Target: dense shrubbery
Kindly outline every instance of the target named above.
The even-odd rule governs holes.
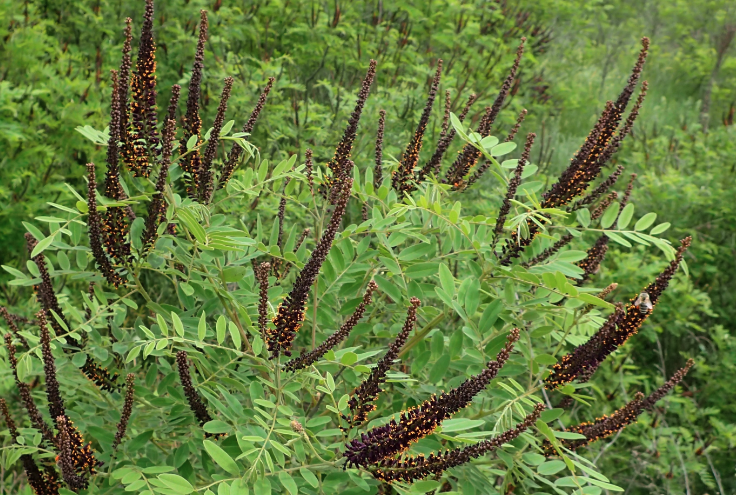
[[[526,104],[561,94],[530,77],[531,56],[503,84],[517,37],[531,34],[533,54],[547,48],[547,31],[502,1],[469,14],[461,5],[420,11],[403,4],[391,12],[357,3],[317,12],[300,3],[277,17],[268,5],[245,11],[214,5],[200,98],[189,66],[196,43],[198,8],[167,3],[156,13],[159,98],[151,97],[151,64],[133,56],[132,106],[120,103],[118,116],[131,125],[108,125],[106,75],[122,44],[110,18],[122,19],[128,6],[54,4],[31,4],[9,23],[13,48],[26,48],[27,59],[5,57],[6,139],[14,151],[6,159],[14,206],[3,212],[35,223],[2,222],[12,242],[3,255],[9,271],[6,362],[15,366],[18,387],[6,368],[8,417],[18,425],[5,431],[3,490],[42,485],[95,493],[142,492],[170,493],[373,492],[409,490],[469,493],[507,492],[598,493],[615,482],[631,492],[729,490],[729,456],[736,434],[732,416],[718,409],[733,395],[726,381],[711,378],[734,373],[733,346],[722,323],[734,310],[725,294],[732,281],[716,268],[729,250],[728,210],[730,129],[713,126],[708,136],[667,116],[653,126],[637,125],[613,160],[640,174],[632,193],[627,177],[607,163],[617,148],[618,111],[637,83],[636,77],[603,117],[559,183],[548,142],[512,125],[521,108],[520,91]],[[660,235],[668,224],[654,225],[655,214],[636,215],[631,199],[675,224],[666,234],[694,235],[691,281],[679,275],[660,300],[681,258]],[[345,89],[358,87],[373,54],[379,54],[375,80],[366,82],[337,152],[332,151],[355,102]],[[271,75],[278,77],[255,128],[246,119]],[[82,102],[59,105],[57,92],[42,89],[68,71],[62,81]],[[682,393],[653,404],[678,381],[690,355],[697,358]],[[108,157],[105,177],[79,164]],[[39,176],[29,165],[44,151],[49,171]],[[22,64],[38,76],[37,88],[25,89],[30,72],[6,70]],[[463,107],[471,89],[480,95],[462,124]],[[594,182],[581,204],[579,194],[602,168],[611,176]],[[495,160],[527,141],[519,160]],[[185,87],[167,112],[170,90],[175,81]],[[379,142],[373,151],[380,110],[387,110]],[[36,214],[40,201],[50,201],[52,213]],[[452,89],[452,104],[442,113],[446,88]],[[692,287],[722,287],[709,297]],[[604,302],[631,298],[625,309]],[[605,412],[613,415],[593,425],[584,424]],[[431,162],[436,149],[445,150],[443,162]],[[22,269],[26,242],[33,259]],[[569,121],[574,105],[557,111]],[[533,105],[528,120],[540,122]]]
[[[177,126],[180,89],[175,85],[167,111],[158,111],[153,3],[147,3],[137,55],[133,60],[128,27],[119,71],[113,71],[111,121],[105,133],[88,127],[79,131],[107,149],[105,181],[100,195],[94,163],[87,166],[88,192],[72,207],[53,203],[57,216],[36,219],[50,225],[49,235],[28,223],[29,275],[9,268],[18,286],[32,286],[40,310],[32,322],[7,314],[6,352],[20,399],[3,408],[11,443],[3,452],[8,465],[20,457],[29,483],[37,493],[137,491],[141,493],[242,493],[356,491],[402,490],[413,481],[420,491],[470,492],[549,489],[596,493],[617,487],[575,451],[618,432],[656,405],[687,373],[692,361],[647,396],[638,393],[612,415],[555,432],[549,427],[573,402],[588,403],[579,391],[611,353],[640,331],[678,269],[690,237],[676,250],[656,236],[669,228],[649,212],[628,231],[634,212],[630,184],[618,203],[611,189],[622,174],[619,168],[592,188],[632,128],[646,94],[646,84],[626,115],[646,58],[648,39],[623,91],[606,108],[568,168],[545,193],[530,157],[535,135],[529,132],[519,159],[498,161],[513,150],[523,114],[503,142],[491,133],[516,80],[524,43],[494,102],[471,129],[446,106],[436,151],[421,153],[444,68],[440,60],[415,132],[397,162],[382,159],[383,144],[396,136],[380,128],[373,163],[353,148],[377,70],[372,60],[343,137],[325,168],[311,158],[298,166],[296,156],[270,165],[252,145],[251,130],[267,103],[269,84],[240,134],[226,118],[233,79],[226,78],[212,127],[205,133],[199,107],[207,23],[204,15],[183,117]],[[630,247],[630,241],[660,249],[671,261],[626,307],[603,300],[616,286],[603,290],[586,287],[585,280],[598,272],[610,241]],[[462,202],[463,196],[487,172],[502,184],[500,208],[490,215]],[[42,372],[52,427],[35,404],[40,398],[26,383]],[[599,238],[587,252],[566,248],[587,231]],[[440,160],[454,136],[465,142],[456,159]],[[16,429],[14,418],[28,418],[31,427]],[[567,343],[578,347],[559,358]],[[494,451],[500,462],[484,460]]]

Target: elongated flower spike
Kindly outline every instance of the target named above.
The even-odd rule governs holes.
[[[141,35],[136,67],[131,79],[131,119],[128,132],[128,137],[123,148],[123,158],[134,176],[149,177],[151,165],[151,156],[157,156],[159,152],[158,148],[159,140],[157,127],[156,84],[156,61],[155,57],[156,47],[153,31],[154,9],[153,0],[146,0],[146,6],[141,31]]]
[[[268,276],[270,269],[270,263],[266,262],[257,267],[256,277],[259,285],[259,302],[258,307],[260,336],[265,340],[267,334],[268,314]]]
[[[462,191],[466,191],[470,187],[476,182],[478,181],[491,165],[490,161],[486,160],[480,165],[472,176],[468,180]],[[527,110],[523,109],[520,113],[515,124],[503,142],[509,142],[513,140],[518,132],[527,114]]]
[[[523,267],[526,268],[539,264],[546,260],[551,256],[557,253],[560,249],[568,244],[573,240],[573,236],[570,234],[565,234],[550,247],[545,249],[538,255],[523,263],[522,264]]]
[[[619,165],[614,172],[605,179],[601,184],[588,194],[582,198],[578,200],[566,210],[570,212],[574,211],[594,203],[600,199],[603,195],[607,193],[610,188],[614,186],[624,171],[624,166]]]
[[[639,114],[648,90],[648,82],[643,80],[641,90],[633,107],[624,125],[619,133],[612,138],[611,142],[601,155],[599,159],[601,165],[605,165],[619,149],[625,137],[631,132],[634,123]]]
[[[176,356],[177,367],[180,379],[184,392],[189,404],[190,408],[194,414],[200,426],[212,420],[212,418],[193,385],[189,369],[189,361],[186,351],[179,351]]]
[[[37,315],[39,320],[40,336],[40,340],[44,365],[44,370],[50,417],[55,418],[66,415],[64,402],[60,394],[60,388],[56,376],[56,369],[50,345],[50,335],[47,327],[45,311],[40,311]]]
[[[420,170],[417,174],[417,182],[422,182],[430,172],[435,174],[435,176],[439,176],[442,158],[452,142],[456,134],[455,128],[451,127],[445,135],[440,137],[435,150],[431,158]],[[464,108],[458,116],[458,121],[463,122],[467,116],[473,103],[477,100],[477,96],[474,92],[469,97]]]
[[[595,180],[613,153],[611,146],[615,144],[615,138],[622,116],[639,80],[646,58],[649,46],[649,38],[643,38],[641,51],[627,84],[615,102],[609,101],[586,140],[567,168],[552,187],[543,194],[542,208],[561,208],[585,191],[591,182]],[[529,219],[527,223],[529,234],[526,238],[520,239],[512,233],[512,242],[507,245],[502,264],[508,263],[530,244],[539,231],[538,225]],[[627,132],[628,119],[621,132]],[[633,110],[638,114],[638,106]]]
[[[181,90],[181,86],[178,84],[174,84],[172,87],[172,92],[169,103],[166,120],[172,120],[176,121],[177,115],[178,103],[180,98]]]
[[[545,380],[545,387],[551,390],[575,381],[584,382],[588,380],[599,366],[617,347],[614,337],[617,325],[621,322],[625,314],[623,305],[619,303],[614,311],[596,333],[585,343],[579,346],[572,352],[563,356],[554,366],[550,375]]]
[[[333,190],[336,183],[341,181],[343,176],[348,177],[346,173],[347,163],[351,156],[352,146],[357,134],[358,126],[363,109],[370,92],[373,81],[375,78],[377,61],[371,59],[369,63],[369,67],[358,94],[355,106],[341,140],[338,144],[333,157],[327,164],[330,174],[326,179],[321,188],[322,195],[327,196]]]
[[[123,407],[121,414],[121,418],[118,424],[114,440],[112,446],[112,450],[114,453],[120,444],[126,433],[128,424],[132,413],[135,383],[135,375],[131,373],[126,376],[126,392]]]
[[[15,347],[12,343],[12,336],[6,333],[4,337],[6,346],[8,350],[8,359],[19,393],[30,419],[32,426],[41,432],[44,439],[52,446],[55,442],[55,438],[51,429],[43,418],[32,397],[29,386],[25,383],[20,381],[17,372],[17,364],[16,351]]]
[[[9,430],[11,438],[15,441],[18,435],[17,429],[14,421],[10,415],[5,399],[0,398],[0,412],[5,420]]]
[[[252,131],[259,117],[259,116],[265,105],[266,101],[275,81],[275,77],[269,77],[267,83],[258,99],[257,103],[243,127],[242,132],[250,134]]]
[[[69,325],[56,297],[43,253],[39,253],[32,259],[40,271],[41,281],[37,290],[37,298],[43,309],[38,315],[39,327],[45,328],[47,321],[47,313],[54,312],[68,329]],[[81,368],[84,374],[104,390],[112,390],[116,388],[117,374],[111,376],[108,371],[97,364],[90,356]],[[69,334],[58,320],[52,316],[50,323],[57,335]],[[31,254],[37,243],[34,237],[27,233],[26,237],[28,249]],[[82,349],[80,343],[69,335],[65,335],[66,340],[74,347]]]
[[[498,214],[496,224],[494,230],[494,236],[492,242],[492,247],[495,247],[498,238],[502,232],[506,219],[511,207],[511,200],[514,199],[518,187],[521,183],[523,171],[525,166],[528,162],[533,144],[536,137],[536,133],[529,133],[527,136],[524,150],[518,162],[514,172],[514,176],[509,181],[507,191]]]
[[[110,123],[109,127],[110,133],[106,158],[107,168],[107,175],[105,187],[110,189],[111,193],[108,196],[112,195],[117,196],[121,188],[119,181],[119,144],[121,140],[120,128],[122,124],[123,116],[127,110],[120,102],[121,92],[119,87],[120,83],[117,70],[111,70],[112,93],[111,100]]]
[[[599,272],[601,264],[608,250],[608,246],[610,238],[605,234],[601,234],[592,247],[586,251],[587,256],[575,264],[584,271],[577,285],[581,285],[590,279],[595,274]],[[594,220],[599,218],[612,203],[615,198],[617,193],[613,192],[603,201],[602,201],[590,217]]]
[[[379,189],[383,182],[383,170],[382,165],[384,132],[386,111],[382,109],[379,112],[379,119],[375,147],[375,164],[373,178],[374,176],[374,189]]]
[[[341,185],[342,192],[339,196],[329,223],[322,235],[313,252],[294,282],[294,286],[283,302],[279,306],[277,314],[273,321],[275,327],[267,332],[267,340],[268,348],[271,354],[270,359],[276,359],[281,353],[291,357],[291,345],[304,320],[307,299],[310,291],[330,250],[345,211],[350,196],[353,180],[349,177]]]
[[[444,471],[467,463],[475,459],[490,453],[513,440],[536,423],[545,408],[544,404],[537,404],[533,410],[519,423],[515,427],[489,439],[470,446],[446,451],[438,454],[432,453],[427,457],[423,455],[403,457],[396,459],[386,459],[380,462],[377,467],[371,468],[371,474],[378,480],[390,483],[398,481],[410,483],[424,479],[430,476],[440,477]]]
[[[120,181],[119,155],[134,148],[127,130],[128,121],[127,114],[128,92],[131,64],[130,56],[131,32],[130,18],[128,18],[126,27],[122,61],[119,74],[111,70],[113,87],[111,108],[110,131],[106,161],[107,166],[105,179],[104,192],[106,197],[115,200],[125,200],[127,196]],[[105,239],[105,246],[110,257],[121,263],[128,259],[130,252],[126,248],[125,237],[128,227],[125,215],[131,221],[135,219],[135,214],[130,206],[124,209],[119,207],[109,208],[104,216],[104,221],[100,221],[99,213],[90,214],[90,218],[96,225],[90,225],[90,242],[96,260],[108,282],[117,287],[114,282],[116,279],[109,261],[105,262],[98,249],[92,247],[93,230],[101,230]],[[96,190],[96,183],[89,182],[88,187]],[[88,203],[92,200],[88,192]],[[100,234],[94,234],[99,240]]]
[[[42,252],[31,258],[38,268],[40,274],[41,282],[38,286],[37,294],[37,298],[43,309],[47,312],[53,311],[64,323],[68,328],[69,325],[59,304],[52,284],[45,257]],[[37,245],[36,239],[29,233],[25,233],[29,255]],[[51,325],[58,334],[66,333],[60,323],[54,318],[52,318]],[[73,339],[69,339],[73,341],[73,345],[77,345]]]
[[[605,212],[614,202],[618,198],[618,194],[615,190],[606,196],[595,208],[591,213],[591,220],[597,220],[602,217]]]
[[[305,152],[305,172],[309,185],[311,195],[314,196],[314,188],[313,171],[312,150],[308,147]]]
[[[176,121],[170,118],[166,123],[163,134],[162,158],[158,175],[155,187],[156,191],[149,205],[143,233],[141,237],[144,253],[153,247],[158,237],[158,227],[165,218],[166,214],[167,204],[164,195],[173,148],[176,130]]]
[[[506,345],[498,354],[495,360],[488,363],[482,372],[468,379],[459,386],[438,396],[434,396],[417,407],[402,412],[398,422],[392,419],[388,424],[373,428],[347,444],[345,454],[347,461],[346,466],[358,466],[367,467],[405,452],[412,444],[432,433],[442,422],[470,404],[475,396],[485,389],[509,358],[515,344],[518,340],[520,332],[516,327],[508,336]]]
[[[370,375],[356,388],[348,402],[351,417],[343,416],[349,425],[348,429],[365,422],[368,414],[377,408],[374,403],[381,391],[381,385],[386,379],[386,375],[392,364],[397,358],[409,335],[416,325],[417,318],[416,314],[421,302],[417,297],[411,298],[404,325],[394,341],[390,344],[386,353],[371,371]]]
[[[60,486],[58,478],[54,469],[48,467],[43,475],[30,454],[22,454],[21,461],[24,467],[29,484],[36,495],[58,495]],[[0,399],[0,412],[7,423],[11,438],[14,443],[17,442],[18,434],[17,428],[9,413],[5,399]]]
[[[208,19],[206,10],[200,10],[200,17],[199,34],[193,67],[188,89],[186,112],[183,119],[183,128],[184,132],[180,144],[180,153],[187,153],[187,144],[192,136],[198,136],[195,145],[199,145],[202,122],[199,112],[199,103],[201,96],[201,87],[204,65],[204,52],[208,34]],[[196,197],[197,186],[199,182],[199,173],[201,161],[199,150],[193,150],[180,160],[180,165],[185,174],[186,191],[191,198]]]
[[[56,418],[57,429],[59,430],[58,439],[59,448],[58,463],[61,470],[63,479],[66,484],[72,491],[77,492],[87,488],[89,483],[88,478],[84,472],[80,475],[77,463],[77,453],[72,439],[73,433],[71,423],[65,415],[61,415]]]
[[[121,51],[122,57],[117,80],[116,95],[114,94],[112,98],[113,106],[111,109],[111,117],[116,108],[120,116],[116,131],[112,127],[112,117],[110,133],[112,138],[114,132],[119,141],[125,146],[127,139],[129,98],[128,94],[132,65],[131,53],[132,47],[132,18],[125,18],[126,26],[124,30],[124,40],[123,47]],[[117,165],[119,157],[115,156],[115,164]],[[119,153],[120,149],[117,145],[115,150]],[[113,184],[106,183],[106,189]]]
[[[516,121],[514,125],[509,133],[503,142],[510,142],[514,139],[525,119],[528,113],[527,109],[522,109],[518,116]]]
[[[295,244],[294,249],[295,252],[298,251],[304,241],[305,241],[311,230],[309,228],[305,228],[300,235]],[[287,264],[282,272],[279,277],[279,281],[285,279],[289,272],[292,264]]]
[[[634,183],[638,175],[634,173],[630,175],[630,179],[621,201],[621,209],[623,209],[628,203],[630,199],[633,189]]]
[[[218,188],[223,188],[231,178],[242,154],[243,148],[238,143],[234,143],[228,155],[219,177],[218,184]],[[252,111],[249,118],[244,125],[241,132],[251,134],[260,114],[264,107],[275,80],[275,77],[269,77],[267,84],[264,89],[259,98],[256,105]],[[311,168],[309,173],[310,181],[310,188],[312,184],[311,177]],[[245,136],[245,139],[249,139],[249,136]]]
[[[577,263],[578,267],[582,268],[584,272],[579,282],[581,284],[587,281],[593,274],[597,273],[608,249],[608,244],[610,239],[605,233],[600,235],[597,241],[591,248],[587,250],[587,257]],[[598,205],[591,215],[591,220],[596,220],[600,218],[617,197],[617,193],[614,191]],[[624,194],[619,205],[619,212],[615,219],[617,220],[623,208],[627,205],[631,195],[636,174],[632,174]]]
[[[28,349],[30,349],[29,345],[26,339],[21,335],[18,327],[15,320],[5,307],[0,307],[0,314],[2,315],[6,322],[13,335],[20,341],[22,345]]]
[[[95,163],[87,163],[88,179],[88,220],[87,218],[90,247],[98,267],[109,284],[116,288],[120,286],[122,282],[122,278],[113,267],[102,245],[102,230],[100,216],[97,209]]]
[[[684,253],[691,243],[691,237],[686,237],[677,251],[675,257],[660,275],[626,306],[625,313],[619,308],[613,313],[596,334],[587,342],[576,348],[573,352],[562,357],[560,361],[553,366],[552,372],[545,381],[546,387],[551,390],[573,381],[587,380],[607,356],[626,343],[627,340],[638,332],[644,322],[653,311],[659,298],[668,286],[669,282],[681,263]],[[647,304],[642,304],[643,299]]]
[[[601,235],[593,246],[587,250],[587,256],[582,260],[577,263],[578,267],[584,270],[578,283],[580,285],[588,280],[600,270],[600,266],[608,250],[608,237],[604,234]]]
[[[671,391],[685,376],[694,363],[691,358],[683,368],[679,370],[659,388],[646,397],[640,392],[635,395],[634,399],[609,416],[603,416],[592,422],[586,422],[566,428],[565,430],[583,435],[586,439],[577,439],[573,440],[561,439],[561,443],[567,448],[574,451],[596,441],[609,437],[636,421],[638,417],[643,411],[652,409],[656,403]],[[542,447],[547,457],[555,455],[556,451],[549,441],[545,440]]]
[[[646,58],[649,46],[649,38],[643,38],[641,51],[627,83],[615,103],[609,102],[601,116],[578,153],[574,157],[570,165],[560,177],[557,183],[544,194],[543,207],[558,207],[563,206],[576,196],[582,193],[597,176],[605,164],[600,158],[606,157],[607,161],[613,153],[608,154],[605,149],[617,142],[614,137],[624,112],[639,80]],[[638,115],[638,107],[634,110]]]
[[[431,85],[428,98],[424,109],[418,123],[417,128],[402,156],[398,169],[392,174],[392,186],[402,198],[403,193],[412,191],[415,187],[415,169],[422,146],[424,134],[431,115],[433,105],[439,86],[442,73],[442,61],[440,58],[437,63],[437,67],[435,75]]]
[[[298,357],[293,359],[286,363],[285,370],[289,372],[294,372],[308,367],[316,362],[330,350],[346,339],[365,313],[366,307],[372,302],[372,294],[378,287],[374,281],[370,281],[362,300],[351,316],[346,320],[340,328],[312,351],[304,352]]]
[[[283,234],[287,197],[285,191],[291,179],[287,177],[284,182],[277,212],[277,245],[282,253],[283,251]],[[273,274],[276,278],[280,278],[279,274],[284,263],[283,259],[274,257],[272,261],[272,268]]]
[[[214,189],[214,174],[212,168],[213,162],[215,158],[219,141],[220,133],[225,122],[225,115],[234,79],[229,76],[225,78],[225,82],[218,107],[216,115],[202,162],[200,166],[199,179],[199,189],[200,201],[204,204],[208,204],[211,200]]]
[[[451,110],[451,95],[450,90],[445,90],[445,103],[444,110],[443,119],[441,127],[440,138],[443,138],[447,133],[449,125],[450,114]]]
[[[56,438],[55,443],[63,455],[67,447],[70,462],[76,474],[82,475],[88,472],[94,474],[95,468],[103,464],[96,459],[90,443],[85,445],[81,434],[66,414],[64,402],[60,392],[60,387],[56,375],[56,367],[50,345],[50,335],[46,323],[45,311],[41,311],[37,314],[40,330],[40,340],[43,360],[49,411],[50,415],[53,419],[60,436]],[[65,430],[68,437],[68,446],[64,446],[64,438],[60,434]],[[86,480],[86,476],[81,476],[81,480]],[[62,469],[67,484],[66,475]]]
[[[102,229],[104,240],[104,246],[109,257],[119,265],[127,265],[131,259],[131,246],[128,237],[130,229],[129,218],[126,209],[116,206],[107,208],[102,219]]]
[[[502,86],[496,99],[491,107],[487,107],[485,113],[481,119],[476,132],[483,137],[489,136],[492,125],[493,125],[510,91],[516,76],[524,50],[524,45],[527,38],[522,38],[516,53],[516,57],[509,73]],[[467,143],[462,152],[448,170],[445,176],[444,182],[453,186],[453,189],[462,189],[464,186],[464,179],[476,163],[481,154],[480,150]]]

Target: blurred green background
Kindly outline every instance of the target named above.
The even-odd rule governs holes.
[[[663,381],[687,355],[705,359],[686,380],[684,396],[668,399],[673,422],[655,430],[642,425],[629,427],[597,455],[600,469],[630,493],[736,493],[736,346],[733,339],[736,316],[736,180],[736,5],[733,1],[573,0],[278,1],[168,0],[157,3],[159,106],[166,105],[172,83],[187,84],[195,45],[200,8],[210,11],[210,28],[202,103],[210,123],[225,75],[236,77],[229,112],[243,121],[270,75],[278,80],[252,139],[264,157],[275,158],[313,148],[320,165],[331,156],[370,58],[378,59],[379,75],[365,111],[354,155],[359,168],[371,167],[373,138],[380,108],[387,110],[386,156],[398,156],[416,124],[438,57],[446,64],[441,90],[450,90],[456,113],[472,91],[480,96],[470,116],[476,120],[506,75],[521,36],[530,38],[521,70],[500,120],[509,126],[523,107],[530,111],[522,132],[536,131],[539,137],[532,159],[552,178],[579,147],[606,100],[616,96],[630,70],[643,35],[653,42],[644,75],[651,87],[641,115],[616,161],[638,176],[632,200],[638,206],[673,224],[667,235],[672,241],[691,234],[695,239],[686,259],[691,276],[659,304],[658,316],[642,330],[642,339],[615,354],[593,381],[602,399],[633,387],[648,391]],[[47,201],[72,201],[63,183],[82,184],[86,161],[104,162],[104,149],[96,149],[74,128],[81,125],[105,128],[109,109],[109,70],[119,65],[123,20],[129,15],[138,26],[143,1],[121,0],[0,1],[0,263],[18,268],[26,263],[22,222],[48,213]],[[610,251],[606,263],[626,277],[619,282],[618,300],[624,300],[662,267],[643,247]],[[0,304],[15,305],[28,294],[1,282]],[[480,209],[488,201],[481,185],[470,192]],[[440,130],[436,123],[427,133],[435,141]],[[602,269],[598,285],[610,283]]]

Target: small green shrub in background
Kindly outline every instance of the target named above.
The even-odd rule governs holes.
[[[669,228],[650,212],[635,219],[630,186],[619,196],[611,190],[623,172],[605,168],[634,123],[646,90],[625,114],[646,57],[647,41],[624,92],[608,105],[568,169],[547,189],[529,158],[536,135],[529,133],[519,159],[501,160],[514,151],[518,124],[505,130],[495,121],[516,79],[522,48],[495,101],[472,126],[446,108],[435,147],[427,130],[444,68],[438,61],[426,105],[413,134],[395,160],[382,158],[385,131],[367,154],[353,148],[378,65],[371,62],[345,133],[331,159],[298,163],[297,154],[275,164],[261,158],[250,134],[260,111],[268,111],[267,90],[240,132],[227,117],[233,78],[226,78],[211,129],[202,126],[199,95],[202,68],[195,62],[183,117],[177,111],[186,93],[174,88],[168,109],[157,109],[153,4],[148,3],[135,60],[127,43],[119,71],[114,74],[111,120],[107,130],[78,129],[107,152],[105,179],[89,164],[87,196],[70,187],[78,202],[51,205],[61,213],[35,219],[49,225],[48,233],[29,223],[27,273],[10,268],[14,285],[33,287],[37,319],[26,321],[7,312],[6,354],[19,394],[4,407],[9,442],[2,455],[7,466],[19,461],[36,493],[240,493],[405,492],[508,493],[512,486],[528,492],[591,493],[622,491],[577,450],[616,434],[643,414],[660,414],[661,400],[689,371],[690,360],[659,387],[592,407],[591,423],[572,424],[564,410],[592,399],[580,390],[610,354],[637,334],[682,264],[689,238],[676,250],[658,236]],[[656,246],[669,260],[626,305],[605,302],[615,286],[600,290],[584,283],[598,272],[609,244]],[[484,172],[496,178],[500,208],[490,214],[462,201]],[[464,144],[459,156],[437,160],[455,136]],[[585,232],[598,238],[587,251],[570,249]],[[198,61],[207,38],[201,22]]]

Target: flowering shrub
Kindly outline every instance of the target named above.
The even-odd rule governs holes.
[[[643,414],[662,414],[664,397],[685,377],[692,360],[647,396],[633,389],[624,406],[590,404],[583,388],[602,362],[637,334],[676,275],[691,240],[685,237],[676,249],[659,236],[669,227],[647,212],[629,229],[636,208],[629,200],[634,177],[620,198],[613,189],[624,169],[606,170],[633,126],[646,94],[645,82],[627,114],[647,57],[647,39],[620,96],[606,105],[592,131],[562,175],[547,189],[530,157],[536,134],[527,133],[519,159],[500,160],[514,151],[526,111],[506,133],[495,122],[518,75],[525,39],[495,101],[469,126],[472,96],[456,116],[447,96],[437,145],[430,145],[427,130],[442,81],[442,60],[438,61],[424,112],[398,161],[383,157],[384,133],[393,116],[381,111],[374,156],[354,153],[356,134],[372,127],[360,118],[379,65],[371,60],[343,137],[324,167],[305,149],[303,164],[296,154],[270,163],[249,140],[275,82],[272,78],[239,132],[227,117],[233,78],[226,77],[214,122],[206,132],[198,110],[209,27],[203,11],[184,113],[180,115],[182,88],[174,86],[166,112],[158,111],[153,0],[147,0],[136,57],[132,56],[132,21],[127,22],[121,67],[113,72],[110,124],[107,130],[79,129],[96,143],[107,146],[104,186],[98,187],[96,164],[87,164],[88,190],[73,207],[52,203],[60,216],[37,218],[50,232],[27,223],[28,274],[11,268],[15,285],[34,287],[33,295],[18,312],[36,312],[35,319],[22,318],[6,308],[5,354],[18,394],[0,403],[9,438],[2,455],[7,468],[20,460],[29,488],[39,494],[98,493],[226,494],[408,492],[509,493],[513,490],[587,494],[619,489],[584,456],[587,446],[619,432]],[[627,248],[634,243],[658,248],[668,260],[660,274],[625,304],[616,302],[616,283],[600,290],[586,283],[598,271],[611,241]],[[487,172],[497,181],[498,211],[485,211],[461,201]],[[589,407],[591,421],[565,427],[566,412],[574,402]],[[443,159],[456,137],[463,148],[454,160]],[[586,245],[589,234],[598,238],[586,251],[571,248]]]

